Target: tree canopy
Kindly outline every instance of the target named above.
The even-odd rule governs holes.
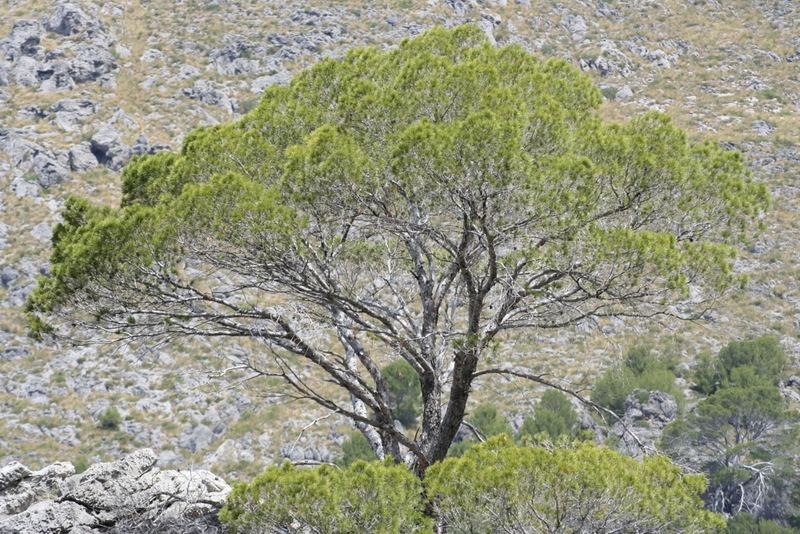
[[[297,75],[288,86],[270,86],[257,107],[234,123],[197,129],[187,136],[180,152],[139,157],[124,170],[120,207],[93,206],[87,199],[70,199],[53,237],[52,274],[41,281],[28,302],[33,334],[90,333],[89,339],[150,340],[190,336],[256,339],[264,350],[240,362],[246,372],[283,380],[291,394],[353,419],[379,456],[403,457],[420,472],[444,456],[461,424],[472,384],[479,377],[512,371],[486,362],[487,352],[511,366],[516,356],[506,342],[514,331],[560,328],[600,317],[698,316],[725,289],[741,282],[731,268],[737,247],[768,203],[766,187],[751,180],[739,154],[708,143],[694,143],[663,114],[649,112],[622,124],[603,122],[598,113],[601,96],[588,77],[561,60],[539,60],[519,46],[492,47],[478,27],[464,26],[451,29],[435,28],[388,51],[359,47],[339,59],[328,59]],[[414,437],[397,427],[381,364],[403,358],[418,375],[423,410]],[[317,373],[298,375],[298,367],[310,364]],[[342,393],[334,395],[320,385],[333,383]]]

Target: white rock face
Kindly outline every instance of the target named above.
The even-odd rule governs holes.
[[[206,470],[190,471],[160,470],[155,467],[157,456],[151,449],[143,449],[134,452],[118,461],[96,464],[79,474],[74,474],[74,467],[67,463],[57,463],[39,471],[32,472],[20,463],[14,462],[0,469],[0,534],[23,534],[60,533],[83,534],[105,532],[111,526],[118,526],[121,532],[134,523],[139,526],[146,524],[155,532],[159,532],[159,525],[168,525],[173,529],[183,521],[191,521],[194,526],[199,521],[214,522],[217,511],[222,507],[231,488],[224,480]]]

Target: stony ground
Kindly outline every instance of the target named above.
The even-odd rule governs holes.
[[[739,336],[777,334],[797,365],[800,361],[798,273],[800,158],[800,8],[795,0],[565,0],[557,3],[532,0],[401,0],[373,1],[165,0],[66,3],[38,0],[0,0],[0,466],[17,459],[35,467],[56,459],[71,459],[77,466],[115,457],[141,446],[154,447],[162,465],[200,465],[232,479],[285,457],[331,459],[348,428],[333,416],[305,428],[323,414],[310,406],[279,403],[256,388],[243,388],[212,376],[231,354],[248,348],[195,343],[164,347],[75,347],[38,344],[27,338],[20,308],[38,275],[47,272],[47,244],[65,197],[76,193],[107,204],[119,199],[119,170],[132,155],[180,147],[182,137],[195,126],[231,120],[252,107],[266,86],[287,82],[297,70],[357,45],[390,46],[435,24],[477,23],[500,45],[516,42],[539,56],[560,56],[593,76],[606,98],[602,113],[618,121],[650,108],[667,112],[695,138],[706,137],[746,152],[756,178],[768,183],[775,199],[763,233],[744,250],[737,268],[752,275],[748,289],[733,295],[701,323],[687,325],[606,323],[544,336],[538,333],[513,345],[516,356],[578,383],[589,382],[628,345],[642,339],[660,340],[679,349],[688,360]],[[501,403],[511,415],[526,413],[537,393],[523,384],[507,383]],[[111,405],[122,415],[117,430],[99,428],[102,416]],[[490,387],[478,388],[476,398],[488,398]]]

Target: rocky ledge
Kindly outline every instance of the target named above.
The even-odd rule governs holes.
[[[16,461],[0,469],[0,534],[84,534],[104,532],[137,534],[147,532],[213,534],[221,531],[216,516],[231,488],[224,480],[206,470],[160,470],[156,465],[156,455],[151,449],[141,449],[115,462],[95,464],[77,475],[72,464],[59,462],[34,472]]]

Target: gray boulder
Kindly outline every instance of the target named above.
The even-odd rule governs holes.
[[[39,84],[39,90],[43,92],[50,92],[67,91],[75,87],[75,81],[72,76],[71,64],[65,60],[58,59],[47,63],[39,65],[36,70],[36,77]]]
[[[38,184],[44,189],[63,182],[67,180],[70,172],[65,157],[59,159],[54,155],[43,152],[39,152],[34,156],[32,164],[33,169],[36,174]]]
[[[103,126],[91,139],[90,144],[90,148],[99,163],[114,170],[120,170],[131,157],[131,150],[122,140],[121,135],[117,130],[109,126]]]
[[[635,457],[641,457],[644,453],[643,447],[652,449],[660,438],[663,428],[676,419],[678,412],[678,406],[676,400],[671,395],[657,391],[635,390],[626,398],[624,417],[611,428],[611,434],[620,438],[620,449],[625,453]]]
[[[213,431],[207,426],[203,424],[200,424],[194,427],[187,425],[179,440],[179,446],[192,452],[196,452],[208,448],[214,439]]]
[[[154,154],[160,152],[171,150],[171,146],[162,144],[150,144],[147,139],[146,135],[141,134],[137,139],[132,148],[131,151],[133,155],[137,155]]]
[[[10,61],[14,61],[23,56],[34,56],[39,53],[40,47],[41,39],[44,34],[44,29],[38,21],[32,20],[19,20],[14,25],[8,37],[0,41],[0,54]]]
[[[113,55],[105,48],[96,45],[88,44],[81,44],[75,47],[75,56],[69,61],[69,75],[78,83],[100,80],[105,75],[111,73],[117,66]]]
[[[93,101],[86,99],[64,99],[57,102],[50,109],[55,115],[54,123],[61,128],[68,131],[74,130],[84,118],[93,115],[97,110],[97,106]]]
[[[190,99],[197,100],[209,105],[221,107],[230,113],[234,113],[235,106],[232,100],[223,92],[213,87],[210,82],[203,80],[197,80],[191,88],[184,88],[181,93]]]
[[[31,506],[22,513],[12,516],[5,520],[0,520],[0,534],[58,534],[62,533],[77,534],[84,534],[100,532],[91,528],[99,525],[99,520],[90,514],[80,504],[71,502],[41,501]]]
[[[84,31],[99,29],[100,25],[99,21],[89,16],[79,7],[71,3],[61,3],[56,8],[52,15],[47,21],[47,30],[61,35],[68,36],[80,33]]]
[[[31,87],[37,86],[40,81],[40,66],[38,61],[34,58],[26,56],[22,56],[13,64],[12,73],[12,77],[15,83],[19,85]]]
[[[74,473],[74,467],[67,463],[57,463],[38,471],[32,472],[17,462],[13,462],[4,468],[6,482],[0,490],[0,531],[2,533],[3,519],[11,515],[22,513],[27,510],[35,502],[54,498],[59,494],[61,482],[67,477]]]
[[[92,169],[98,167],[98,159],[92,151],[92,146],[90,142],[85,142],[76,145],[69,149],[69,165],[71,170],[78,172],[84,172]]]
[[[587,32],[587,25],[585,19],[579,15],[568,15],[562,22],[565,27],[571,34],[571,39],[578,41],[583,39]]]
[[[156,455],[151,449],[142,449],[116,461],[92,465],[84,472],[76,475],[71,464],[55,464],[41,471],[32,473],[19,463],[13,463],[0,470],[0,534],[21,533],[45,533],[98,534],[102,532],[116,532],[130,534],[136,532],[218,532],[216,514],[223,505],[231,488],[225,481],[207,471],[162,471],[156,468]]]
[[[1,468],[0,469],[0,491],[4,490],[12,485],[16,485],[22,479],[30,476],[32,472],[22,464],[18,462],[13,462]],[[3,287],[7,287],[5,283]]]

